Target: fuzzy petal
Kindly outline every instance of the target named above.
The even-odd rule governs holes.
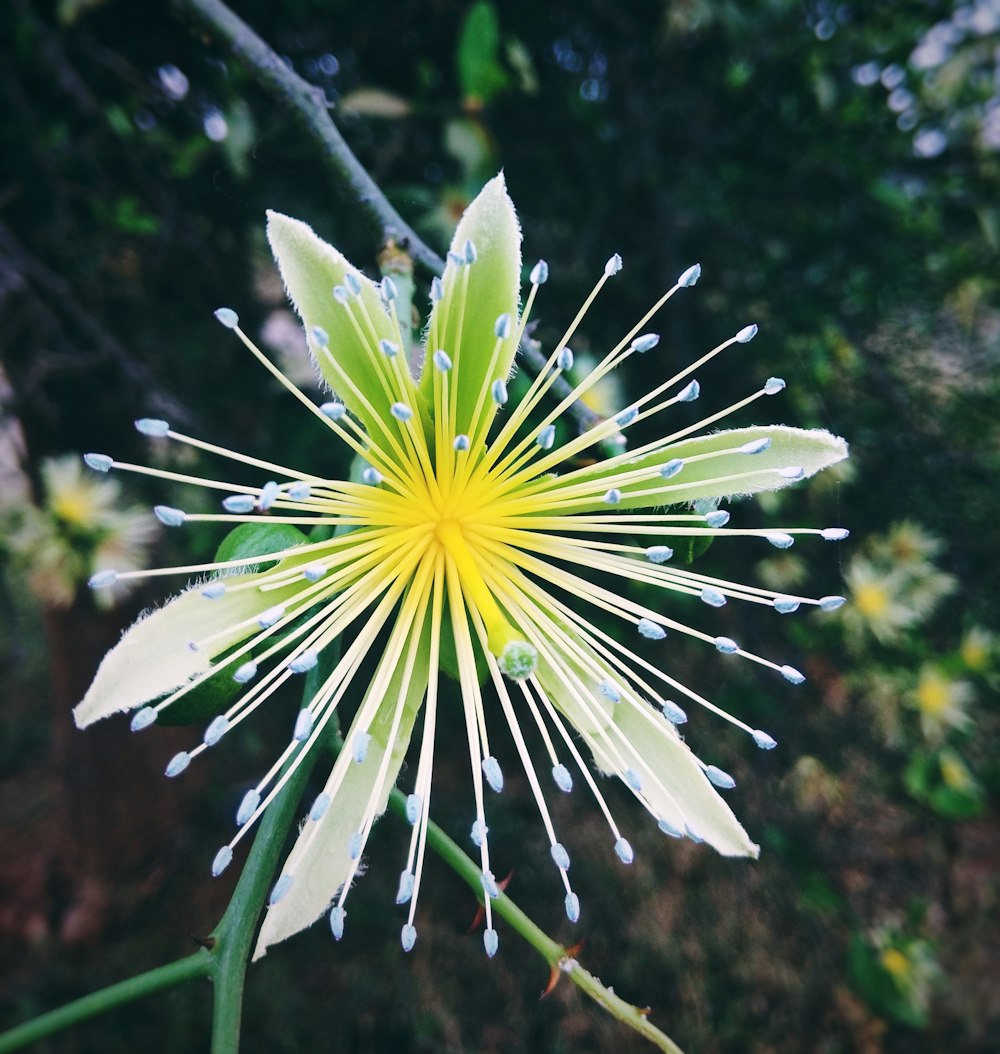
[[[848,451],[846,441],[824,430],[771,425],[721,431],[672,444],[664,449],[609,469],[602,469],[600,465],[566,479],[567,487],[593,481],[598,495],[564,508],[565,513],[608,511],[602,496],[606,489],[614,485],[622,494],[615,508],[623,511],[733,496],[747,496],[764,491],[776,490],[808,477],[846,458]],[[622,473],[645,468],[660,467],[675,459],[684,461],[683,469],[668,480],[655,479],[619,484],[615,479]],[[700,460],[690,460],[700,455],[723,450],[733,450],[759,439],[770,439],[770,446],[760,454],[731,453]],[[804,474],[793,479],[780,476],[779,470],[799,466]],[[553,490],[557,496],[559,484],[557,480]]]
[[[349,747],[357,730],[352,724],[324,790],[332,795],[332,804],[319,822],[306,821],[281,873],[296,876],[290,893],[267,910],[253,955],[254,961],[265,955],[269,947],[308,927],[325,911],[350,874],[352,863],[349,853],[350,838],[365,826],[366,808],[386,750],[392,751],[376,804],[376,816],[383,813],[403,762],[416,716],[422,705],[428,688],[430,617],[426,616],[404,700],[402,716],[391,749],[387,743],[404,676],[405,662],[397,663],[380,708],[369,729],[371,740],[363,763],[357,764]]]
[[[502,173],[488,182],[460,219],[452,244],[452,254],[463,256],[467,241],[475,247],[477,260],[471,265],[448,262],[443,277],[444,297],[433,305],[427,338],[436,346],[428,346],[421,387],[428,402],[431,398],[432,372],[431,357],[438,348],[444,349],[454,363],[450,382],[458,388],[454,433],[471,434],[477,404],[482,404],[477,420],[491,419],[497,408],[487,394],[496,379],[507,380],[511,372],[517,344],[516,339],[521,263],[521,231]],[[509,336],[503,340],[494,359],[496,320],[504,314],[509,317]]]

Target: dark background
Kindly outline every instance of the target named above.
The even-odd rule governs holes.
[[[668,843],[613,790],[637,859],[624,871],[583,798],[555,803],[573,853],[586,964],[690,1051],[985,1051],[1000,1046],[997,788],[997,509],[1000,201],[1000,11],[991,3],[604,2],[479,4],[240,0],[234,7],[302,76],[322,86],[352,147],[409,222],[440,251],[468,198],[502,166],[524,228],[526,261],[545,256],[553,272],[538,306],[542,344],[555,339],[613,250],[624,255],[626,270],[587,318],[577,351],[601,353],[689,263],[701,260],[704,279],[664,317],[672,354],[686,362],[753,320],[761,336],[700,373],[703,407],[724,406],[776,373],[790,389],[762,409],[789,424],[829,428],[852,441],[852,465],[746,513],[765,525],[848,524],[853,538],[838,548],[804,540],[789,553],[717,544],[703,560],[707,573],[851,597],[841,615],[761,619],[742,609],[679,611],[804,669],[811,681],[797,690],[696,648],[679,649],[670,671],[781,742],[767,755],[707,713],[688,725],[694,749],[738,778],[729,800],[763,850],[760,862],[726,861],[695,845]],[[104,546],[143,529],[72,502],[82,485],[46,460],[94,449],[137,461],[167,457],[134,434],[132,418],[164,415],[185,430],[290,464],[345,472],[341,451],[315,446],[315,433],[210,316],[225,303],[287,364],[300,352],[262,239],[265,207],[301,216],[372,275],[377,238],[318,162],[317,149],[225,51],[186,29],[165,3],[11,0],[0,8],[0,834],[0,1020],[7,1025],[188,951],[216,922],[232,886],[206,874],[245,786],[270,763],[288,714],[269,715],[179,782],[165,784],[161,766],[199,731],[170,728],[131,738],[123,721],[77,734],[69,718],[104,650],[138,610],[164,596],[152,586],[103,611],[84,585]],[[541,1003],[545,964],[501,924],[501,955],[489,963],[470,927],[475,901],[441,863],[430,860],[413,955],[399,951],[395,885],[406,834],[391,817],[380,823],[341,945],[321,925],[274,950],[248,977],[245,1051],[593,1051],[646,1049],[564,981]],[[197,986],[133,1005],[39,1045],[51,1052],[206,1049],[210,992]],[[490,823],[498,874],[515,873],[509,891],[557,940],[574,941],[525,782],[513,777]],[[437,821],[456,835],[467,829],[467,778],[459,749],[438,764]],[[155,536],[151,563],[179,562],[219,541],[210,528]],[[185,503],[183,488],[129,477],[115,506]],[[649,384],[640,371],[623,376],[615,410]],[[446,714],[441,736],[461,732]]]

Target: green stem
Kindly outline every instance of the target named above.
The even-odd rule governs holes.
[[[509,896],[502,892],[492,903],[492,909],[518,932],[545,960],[552,970],[557,970],[569,977],[581,990],[618,1020],[626,1024],[667,1054],[684,1054],[671,1039],[648,1020],[647,1013],[622,999],[596,977],[583,968],[568,950],[548,936]],[[427,834],[427,843],[470,887],[481,902],[483,895],[480,867],[438,825],[429,820]],[[406,796],[395,788],[390,797],[390,805],[398,815],[406,817]]]
[[[41,1015],[0,1035],[0,1054],[8,1054],[102,1013],[135,1000],[209,974],[212,967],[212,956],[207,950],[202,949],[192,955],[148,971],[83,997],[57,1009]]]

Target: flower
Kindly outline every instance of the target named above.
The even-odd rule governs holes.
[[[928,663],[921,668],[910,702],[919,713],[922,731],[927,741],[940,742],[951,729],[965,730],[970,726],[970,719],[966,709],[974,697],[974,690],[969,682],[949,676],[941,667]]]
[[[781,391],[785,382],[773,377],[735,405],[632,450],[573,468],[574,460],[630,426],[698,396],[695,368],[757,332],[752,325],[660,382],[622,413],[574,437],[564,421],[565,412],[629,357],[646,354],[657,377],[668,372],[651,355],[660,338],[644,327],[672,295],[695,284],[701,268],[692,267],[556,406],[544,401],[554,382],[574,365],[569,343],[592,301],[622,267],[613,255],[581,311],[516,405],[508,391],[516,350],[548,267],[539,261],[519,317],[520,230],[501,175],[488,183],[459,222],[444,274],[433,281],[422,368],[411,367],[399,325],[394,282],[372,283],[302,222],[270,212],[267,232],[286,286],[303,321],[317,368],[338,397],[316,406],[253,345],[229,308],[216,316],[305,407],[305,412],[357,455],[358,470],[347,480],[294,470],[185,436],[158,419],[137,421],[140,431],[192,445],[275,477],[257,487],[200,481],[227,494],[220,514],[191,514],[161,505],[156,514],[169,527],[192,521],[328,529],[271,553],[262,568],[260,552],[172,569],[202,580],[133,626],[105,659],[75,716],[80,727],[115,712],[134,711],[133,729],[145,728],[197,686],[223,671],[247,690],[209,723],[203,743],[171,760],[166,774],[176,775],[245,719],[282,684],[319,665],[334,639],[343,638],[343,653],[328,662],[277,763],[240,804],[236,836],[214,858],[217,874],[281,786],[281,765],[314,745],[354,689],[361,696],[324,789],[312,806],[273,892],[254,956],[328,912],[335,937],[343,933],[345,906],[373,823],[383,810],[408,751],[415,755],[407,807],[413,833],[397,901],[410,906],[400,941],[411,949],[431,798],[439,679],[449,664],[457,668],[475,803],[471,835],[480,855],[488,955],[498,949],[490,902],[498,893],[490,862],[486,791],[500,792],[505,778],[483,712],[487,692],[497,697],[551,844],[571,922],[581,913],[568,876],[569,852],[557,838],[546,799],[583,781],[608,822],[611,844],[623,864],[634,856],[587,762],[620,779],[669,835],[705,841],[725,855],[756,856],[757,849],[717,790],[734,785],[727,773],[698,760],[676,729],[687,718],[677,698],[721,710],[662,670],[656,661],[668,632],[688,635],[725,654],[743,656],[798,684],[803,675],[623,595],[630,581],[699,598],[712,608],[736,599],[785,612],[812,603],[831,610],[843,599],[790,596],[709,577],[670,563],[673,543],[737,535],[786,548],[798,533],[839,540],[842,528],[776,531],[730,526],[719,500],[786,486],[846,457],[846,443],[828,433],[780,426],[744,428],[691,437],[727,414]],[[522,724],[535,726],[551,763],[549,792],[531,760]],[[360,664],[380,643],[382,654],[368,685],[357,687]],[[624,632],[610,635],[586,616],[588,605],[620,622]],[[725,714],[766,750],[776,744],[769,735]],[[590,581],[589,569],[620,580],[620,591]],[[92,468],[123,468],[108,455],[87,455]],[[161,477],[194,483],[196,478],[159,471]],[[109,569],[95,585],[124,578]]]

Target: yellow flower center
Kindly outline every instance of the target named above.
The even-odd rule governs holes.
[[[947,710],[951,702],[951,685],[946,679],[936,674],[927,674],[921,680],[917,689],[917,699],[919,708],[923,714],[933,717],[939,717]]]
[[[860,586],[854,593],[855,607],[865,616],[869,618],[877,618],[885,615],[889,607],[889,596],[887,590],[881,585],[871,583]]]
[[[907,980],[912,972],[912,966],[907,956],[896,948],[889,948],[882,952],[880,959],[881,964],[886,971],[892,975],[894,979],[901,983]]]

